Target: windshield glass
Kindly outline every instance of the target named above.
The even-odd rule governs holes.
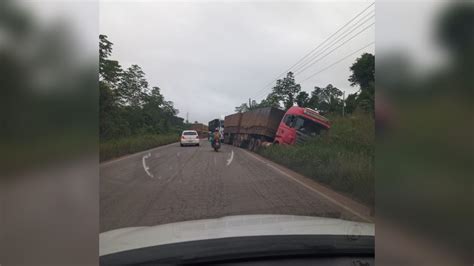
[[[333,25],[343,25],[357,15],[354,9],[361,6],[350,3],[338,4],[336,8],[318,2],[278,3],[270,1],[256,5],[244,2],[198,4],[193,2],[105,1],[101,4],[100,71],[100,233],[104,234],[113,230],[137,227],[157,227],[175,223],[190,223],[189,228],[200,231],[215,229],[217,233],[237,224],[211,222],[195,226],[191,223],[206,219],[234,221],[231,217],[237,216],[242,234],[253,232],[254,227],[273,221],[328,218],[338,220],[373,223],[374,205],[374,131],[373,86],[374,47],[370,46],[356,53],[349,51],[328,55],[326,63],[336,62],[342,55],[354,53],[352,57],[341,61],[337,67],[327,69],[326,79],[308,78],[323,65],[303,73],[288,71],[269,83],[277,68],[285,69],[284,62],[299,61],[295,51],[311,50],[317,40],[322,40],[337,31]],[[306,117],[309,110],[329,120],[330,130]],[[315,9],[335,19],[332,23],[314,24]],[[293,27],[289,19],[281,15],[281,9],[293,14],[291,20],[311,27]],[[305,38],[285,38],[281,34],[283,28]],[[312,59],[310,55],[307,62],[298,63],[298,68],[304,70]],[[367,34],[364,42],[371,43],[374,35]],[[223,29],[236,35],[218,35]],[[266,83],[267,88],[255,88]],[[269,218],[265,215],[286,217]]]
[[[297,116],[295,121],[294,123],[294,127],[299,131],[306,135],[315,136],[320,134],[326,130],[326,127],[318,123],[307,118],[301,116]]]

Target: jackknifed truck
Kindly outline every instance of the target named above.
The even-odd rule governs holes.
[[[292,145],[298,143],[302,143],[309,138],[320,134],[324,131],[330,129],[330,121],[313,109],[293,106],[286,111],[277,108],[269,107],[260,108],[241,113],[237,113],[226,116],[224,122],[225,126],[224,131],[224,143],[253,150],[261,146],[267,146],[271,144],[275,144]]]

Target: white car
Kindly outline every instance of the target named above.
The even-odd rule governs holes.
[[[181,135],[180,144],[182,147],[186,145],[192,145],[199,146],[200,141],[199,138],[197,131],[193,130],[184,130]]]

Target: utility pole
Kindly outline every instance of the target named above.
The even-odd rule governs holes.
[[[249,108],[251,108],[251,98],[249,98]]]
[[[189,113],[187,111],[186,116],[186,124],[189,124],[189,120],[188,117]]]

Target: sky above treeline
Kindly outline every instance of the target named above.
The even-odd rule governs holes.
[[[159,86],[165,98],[174,102],[176,108],[180,111],[179,116],[186,118],[187,113],[191,122],[198,121],[206,124],[209,120],[233,113],[235,107],[251,98],[260,101],[271,91],[271,85],[278,76],[319,45],[360,12],[367,8],[371,2],[255,2],[197,2],[105,1],[100,3],[99,19],[100,23],[99,32],[108,36],[114,44],[112,58],[119,61],[124,69],[135,63],[142,67],[151,86]],[[370,27],[337,49],[337,46],[375,21],[374,17],[367,16],[367,23],[333,45],[329,41],[316,52],[318,61],[295,74],[296,82],[301,84],[303,90],[309,92],[316,86],[324,86],[332,84],[348,94],[357,91],[357,87],[351,87],[348,78],[350,74],[349,66],[364,52],[374,53],[374,45],[366,46],[375,40],[374,26]],[[374,9],[373,5],[364,15]]]

